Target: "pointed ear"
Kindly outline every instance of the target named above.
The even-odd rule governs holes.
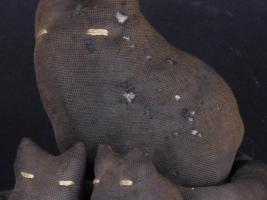
[[[38,145],[29,139],[27,138],[23,138],[18,148],[16,157],[15,162],[15,166],[14,166],[16,174],[17,174],[18,171],[23,170],[31,170],[35,168],[38,164],[39,160],[42,159],[49,157],[50,155],[39,147]]]
[[[79,164],[80,165],[84,165],[85,162],[86,164],[86,147],[84,143],[83,142],[79,142],[74,145],[64,153],[60,155],[57,159],[62,161],[63,163],[67,161],[69,164],[73,164],[75,165]]]
[[[31,140],[27,138],[24,138],[22,139],[17,151],[17,159],[24,159],[25,161],[32,160],[35,158],[38,158],[44,156],[49,156],[49,154],[41,148],[35,143]]]
[[[147,159],[144,154],[143,152],[136,148],[135,148],[129,152],[125,157],[127,160],[136,161],[140,161],[145,160]]]
[[[120,157],[121,158],[119,154],[115,153],[109,145],[105,145],[101,144],[101,146],[100,144],[97,151],[97,155],[95,161],[95,174],[98,175],[103,173],[108,169],[111,167],[114,167],[118,165],[120,161]]]
[[[55,156],[48,160],[43,160],[42,163],[46,163],[48,165],[45,167],[51,167],[49,168],[54,169],[56,174],[61,176],[62,181],[63,180],[71,180],[78,183],[82,180],[85,171],[86,161],[86,148],[84,144],[84,143],[79,142],[81,143],[77,143],[65,152],[58,156]]]
[[[55,20],[65,12],[73,12],[76,5],[78,5],[77,1],[75,0],[40,0],[38,4],[38,6],[36,14],[36,20],[35,27],[36,37],[40,36],[41,31],[45,29],[49,32],[49,27],[55,23]]]

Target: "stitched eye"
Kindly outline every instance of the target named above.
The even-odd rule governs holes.
[[[29,173],[21,171],[23,172],[19,173],[21,174],[21,176],[27,179],[33,179],[34,178],[34,174]]]
[[[42,29],[38,32],[37,37],[38,38],[39,38],[44,35],[48,34],[48,30],[46,29]]]
[[[71,186],[75,184],[73,181],[67,180],[62,180],[64,181],[60,181],[58,182],[60,186],[67,186],[65,187]]]
[[[97,178],[93,180],[93,184],[96,185],[94,184],[99,184],[100,183],[100,179],[97,179]]]
[[[86,34],[92,36],[108,36],[109,35],[109,31],[106,29],[88,29]]]
[[[122,186],[132,186],[133,185],[133,181],[129,179],[123,179],[125,180],[120,180],[119,185]]]

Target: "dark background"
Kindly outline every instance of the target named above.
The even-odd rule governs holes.
[[[238,101],[246,128],[246,137],[241,149],[256,159],[267,161],[267,29],[267,2],[263,0],[147,0],[141,0],[142,11],[152,24],[167,38],[170,43],[179,48],[197,56],[212,66],[229,84],[234,91]],[[34,16],[38,0],[1,0],[0,9],[0,127],[0,190],[9,189],[14,185],[13,168],[13,162],[17,146],[22,137],[26,136],[31,138],[51,153],[57,153],[56,147],[51,126],[41,104],[35,80],[33,62],[34,38]]]

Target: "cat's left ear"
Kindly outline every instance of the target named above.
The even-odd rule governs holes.
[[[97,176],[101,176],[101,174],[105,173],[108,169],[113,168],[117,168],[121,161],[122,156],[116,153],[115,153],[111,147],[111,146],[103,144],[100,144],[98,148],[97,153],[95,160],[95,169],[94,167],[95,175]]]
[[[39,162],[39,161],[47,158],[50,156],[47,152],[42,149],[35,143],[29,139],[27,138],[23,138],[18,148],[15,163],[14,168],[16,176],[18,176],[21,170],[27,170],[31,171],[34,169],[38,168]]]
[[[66,167],[66,170],[68,170],[74,173],[75,173],[78,171],[84,171],[84,170],[86,163],[86,148],[84,143],[80,142],[74,145],[68,150],[57,158],[58,161]]]

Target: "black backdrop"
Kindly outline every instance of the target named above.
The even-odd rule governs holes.
[[[234,91],[238,101],[246,128],[246,137],[242,149],[255,158],[261,160],[267,161],[267,5],[266,0],[141,0],[142,11],[154,26],[175,46],[197,56],[211,65],[222,75]],[[56,147],[51,126],[41,104],[34,76],[33,58],[34,40],[33,28],[35,11],[38,0],[1,0],[0,5],[0,123],[0,190],[11,188],[14,183],[13,168],[13,162],[17,146],[22,137],[26,136],[31,138],[51,153],[57,153]]]

